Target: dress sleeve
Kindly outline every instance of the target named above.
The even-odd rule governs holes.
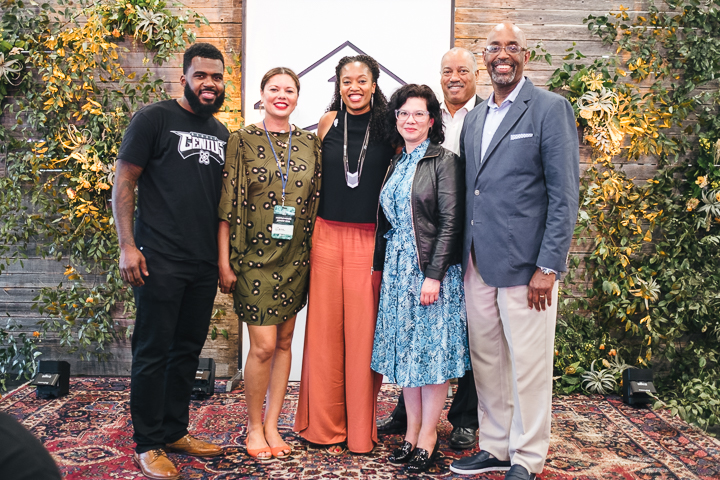
[[[226,162],[224,167],[220,202],[219,207],[219,219],[230,223],[230,238],[231,250],[243,257],[246,247],[246,237],[247,209],[248,203],[246,198],[247,186],[247,174],[243,160],[244,150],[244,142],[239,130],[230,135],[227,146]],[[235,256],[231,252],[231,257]]]
[[[316,135],[314,146],[315,165],[313,177],[311,181],[311,189],[309,199],[309,213],[307,226],[308,232],[308,244],[311,248],[312,244],[311,239],[316,219],[319,206],[319,200],[321,191],[322,163],[322,142]]]

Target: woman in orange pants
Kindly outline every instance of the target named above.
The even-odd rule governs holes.
[[[385,140],[384,119],[387,102],[376,83],[380,72],[378,63],[368,55],[341,58],[336,70],[335,95],[329,108],[318,124],[318,135],[323,141],[322,170],[323,186],[310,256],[310,280],[308,310],[300,391],[294,430],[310,442],[327,446],[328,454],[342,454],[346,447],[354,453],[368,453],[377,444],[376,415],[377,396],[383,378],[371,370],[370,365],[379,298],[380,274],[371,274],[376,217],[380,188],[394,150]]]

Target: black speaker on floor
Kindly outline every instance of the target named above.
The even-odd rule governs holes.
[[[36,393],[38,398],[57,398],[69,393],[70,364],[65,361],[56,361],[40,360],[38,367],[38,372],[31,384],[37,387]]]
[[[657,393],[653,383],[653,373],[651,369],[644,369],[630,368],[623,371],[623,380],[622,391],[623,401],[630,405],[639,405],[651,403],[654,398],[648,393]]]
[[[200,358],[196,372],[192,395],[193,399],[201,399],[214,395],[215,369],[215,363],[213,358]]]

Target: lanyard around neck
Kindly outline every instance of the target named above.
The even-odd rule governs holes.
[[[282,207],[285,203],[285,197],[286,187],[288,179],[291,153],[292,127],[290,125],[290,129],[287,148],[288,156],[286,162],[286,172],[284,175],[283,173],[280,161],[278,157],[274,148],[272,139],[270,137],[264,121],[263,119],[263,127],[265,131],[267,138],[276,161],[277,166],[280,173],[282,188]]]

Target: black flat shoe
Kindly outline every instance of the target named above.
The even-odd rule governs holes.
[[[439,457],[439,439],[438,439],[433,449],[432,453],[420,448],[416,448],[412,457],[408,462],[407,467],[408,473],[417,474],[427,471],[434,462],[437,457]]]
[[[396,420],[392,415],[384,419],[377,421],[377,431],[378,435],[404,434],[407,429],[407,424],[408,423]]]
[[[408,441],[404,441],[402,445],[398,448],[394,450],[388,458],[389,463],[399,464],[406,463],[413,456],[414,448]]]

